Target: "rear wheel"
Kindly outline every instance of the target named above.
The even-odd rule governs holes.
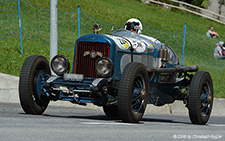
[[[103,106],[103,110],[106,115],[107,116],[111,118],[118,118],[119,117],[118,110],[118,106],[116,105],[111,105],[109,106]]]
[[[136,123],[140,121],[143,115],[146,108],[148,97],[149,88],[148,75],[145,67],[143,64],[137,63],[132,62],[127,65],[124,70],[122,74],[122,76],[120,82],[118,94],[118,109],[119,115],[123,122],[127,122]]]
[[[50,74],[50,70],[48,62],[46,58],[42,56],[34,55],[29,57],[28,57],[24,63],[22,68],[21,70],[19,84],[19,93],[20,103],[23,110],[28,114],[42,114],[45,110],[47,108],[49,101],[48,97],[42,95],[42,83],[44,83],[49,78]]]
[[[209,73],[208,72],[200,71],[196,73],[195,74],[191,81],[189,94],[188,97],[188,101],[189,117],[192,123],[195,124],[199,124],[203,125],[206,124],[210,116],[212,110],[213,102],[213,85],[211,77]]]

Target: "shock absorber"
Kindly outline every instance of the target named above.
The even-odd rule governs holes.
[[[160,50],[159,48],[158,57],[158,67],[162,67],[162,63],[163,53],[162,44]]]
[[[165,48],[163,50],[163,63],[162,67],[166,68],[167,64],[168,59],[167,61],[168,53],[167,45],[165,45]]]

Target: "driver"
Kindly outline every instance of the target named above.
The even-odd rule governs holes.
[[[133,18],[132,18],[128,20],[125,25],[125,30],[127,30],[140,34],[140,37],[147,38],[145,39],[150,40],[156,44],[161,47],[162,45],[165,46],[165,44],[163,44],[157,39],[150,37],[146,35],[141,34],[142,32],[142,22],[141,24],[140,20]],[[172,47],[167,46],[167,48],[170,60],[175,64],[179,64],[179,59],[177,55],[175,53],[171,48]],[[151,48],[150,44],[148,47],[147,45],[147,48]]]
[[[142,30],[142,24],[138,19],[132,18],[133,19],[129,19],[126,23],[125,26],[125,30],[128,30],[136,33],[141,34]]]

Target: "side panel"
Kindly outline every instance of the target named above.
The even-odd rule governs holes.
[[[129,51],[119,50],[116,52],[115,67],[114,77],[119,78],[120,78],[123,71],[127,64],[131,62],[131,52]],[[156,50],[155,52],[151,53],[138,53],[134,52],[133,57],[133,62],[138,62],[143,64],[147,67],[157,67],[157,60],[156,56],[158,55],[158,51]]]

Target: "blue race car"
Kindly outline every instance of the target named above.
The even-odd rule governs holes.
[[[23,109],[27,114],[42,114],[46,109],[50,101],[64,100],[76,104],[85,105],[90,102],[98,106],[102,106],[105,113],[108,117],[118,117],[124,122],[136,123],[141,120],[146,108],[147,104],[152,104],[156,106],[161,106],[172,103],[176,100],[182,100],[189,111],[189,115],[190,119],[193,124],[206,124],[211,114],[213,102],[213,86],[211,77],[209,73],[204,71],[198,71],[198,65],[184,66],[180,66],[178,57],[170,46],[164,44],[154,38],[133,32],[129,30],[121,30],[114,31],[110,34],[100,34],[94,33],[83,36],[77,39],[75,46],[72,73],[69,73],[70,69],[70,63],[66,57],[62,55],[57,55],[51,60],[50,65],[45,57],[38,55],[33,55],[27,58],[23,65],[20,76],[19,89],[20,102]],[[50,67],[55,74],[51,75]]]

